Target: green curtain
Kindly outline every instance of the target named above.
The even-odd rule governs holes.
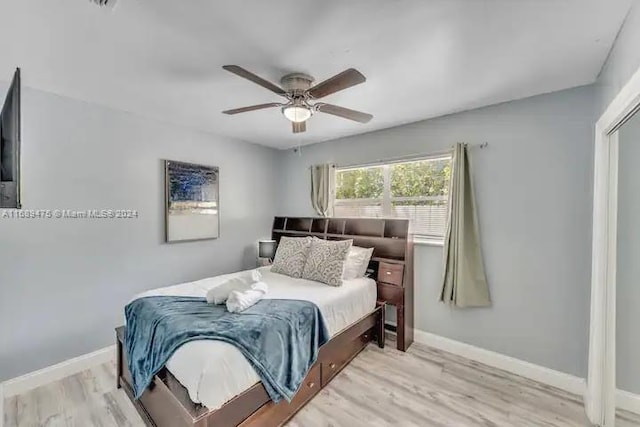
[[[315,165],[311,167],[311,199],[312,205],[317,214],[323,217],[327,217],[331,215],[331,209],[332,197],[331,193],[332,189],[333,181],[334,166],[330,164],[324,164],[320,165]]]
[[[491,303],[481,250],[476,208],[468,150],[465,144],[460,143],[455,146],[452,164],[452,170],[449,196],[450,200],[448,225],[444,243],[444,274],[440,301],[460,307],[477,307],[490,306]]]

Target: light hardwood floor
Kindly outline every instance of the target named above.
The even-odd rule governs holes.
[[[456,426],[589,426],[580,397],[446,353],[415,344],[406,353],[397,352],[390,344],[383,351],[371,344],[314,399],[291,420],[286,427],[352,427],[399,426],[403,427]],[[122,390],[115,390],[115,365],[106,364],[8,399],[5,402],[5,427],[26,426],[143,426],[142,421]],[[622,426],[640,426],[628,414],[616,424]]]

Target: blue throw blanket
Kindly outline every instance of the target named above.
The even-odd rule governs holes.
[[[329,340],[329,335],[318,307],[311,302],[294,300],[262,300],[241,313],[229,313],[224,305],[208,304],[204,298],[167,296],[153,296],[138,299],[125,306],[126,324],[125,342],[128,365],[132,378],[135,397],[139,398],[150,384],[155,374],[162,369],[168,360],[181,345],[194,340],[217,340],[226,342],[237,347],[253,366],[272,400],[277,403],[283,398],[290,401],[297,391],[308,372],[317,359],[319,347]]]

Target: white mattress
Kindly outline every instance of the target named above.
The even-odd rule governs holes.
[[[180,347],[169,360],[166,367],[188,391],[193,402],[202,404],[212,410],[219,408],[231,399],[260,381],[256,372],[240,351],[230,344],[218,341],[200,340],[190,342]],[[265,298],[270,299],[294,299],[310,301],[319,307],[330,335],[333,336],[354,323],[374,309],[376,300],[376,285],[374,279],[362,278],[345,281],[342,287],[333,287],[317,282],[294,278],[270,272],[270,266],[259,269],[263,275],[263,281],[267,283],[269,290]],[[205,297],[208,290],[239,273],[234,273],[149,291],[135,297],[162,295]]]

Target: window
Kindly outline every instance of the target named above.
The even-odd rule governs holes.
[[[442,239],[446,231],[449,185],[451,169],[451,157],[447,156],[370,166],[350,168],[340,168],[336,170],[335,185],[334,215],[338,217],[381,217],[410,219],[413,235]]]

